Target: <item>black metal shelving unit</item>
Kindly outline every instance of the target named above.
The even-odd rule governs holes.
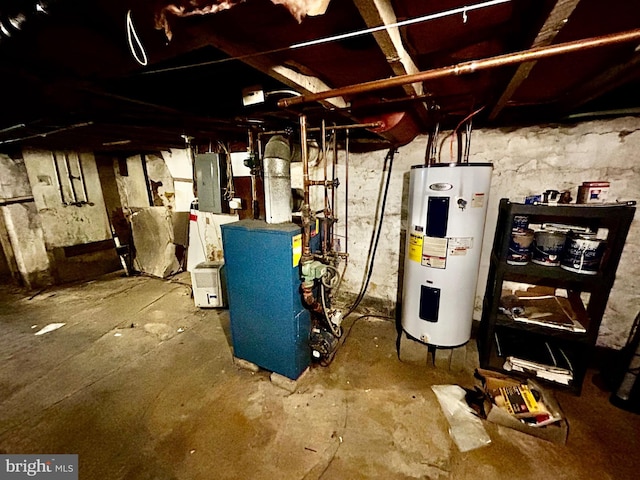
[[[616,272],[635,211],[635,202],[607,204],[534,205],[515,203],[501,198],[478,338],[481,368],[504,371],[503,365],[508,352],[501,351],[501,338],[508,339],[511,344],[519,342],[523,345],[531,345],[545,342],[566,352],[573,369],[573,378],[568,386],[553,382],[542,383],[569,389],[576,394],[580,393],[590,357],[596,342],[600,325],[615,278]],[[524,265],[511,265],[506,262],[513,221],[515,215],[527,215],[531,224],[556,223],[590,228],[594,231],[607,228],[606,246],[598,272],[594,274],[576,273],[557,267],[544,266],[531,263]],[[574,332],[546,326],[517,322],[499,311],[504,281],[566,289],[571,308],[586,332]],[[585,292],[589,294],[586,306],[582,298]],[[527,374],[509,372],[526,378]]]

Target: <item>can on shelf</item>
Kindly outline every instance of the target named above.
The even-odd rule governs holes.
[[[512,225],[512,231],[523,231],[528,229],[529,225],[529,217],[526,215],[515,215],[513,216]]]
[[[561,257],[564,247],[566,239],[566,234],[560,231],[544,230],[535,231],[532,253],[532,262],[544,266],[559,266],[561,262]]]
[[[582,274],[595,275],[598,273],[606,245],[605,240],[598,239],[595,234],[574,233],[570,232],[567,236],[561,260],[561,268],[570,271]]]
[[[509,265],[527,265],[531,259],[531,249],[534,238],[534,231],[530,229],[526,229],[524,230],[512,230],[509,243],[509,247],[506,260]]]

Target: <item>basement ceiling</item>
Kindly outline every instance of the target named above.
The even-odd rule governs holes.
[[[246,140],[248,131],[297,128],[301,113],[307,116],[309,124],[370,124],[374,127],[354,129],[354,144],[405,144],[417,134],[454,127],[471,119],[474,127],[507,126],[571,121],[605,116],[640,113],[640,6],[630,0],[477,0],[469,3],[459,0],[159,0],[138,3],[130,0],[15,0],[0,2],[0,73],[4,81],[0,94],[0,151],[23,146],[70,149],[138,151],[184,147],[186,138],[195,143]]]

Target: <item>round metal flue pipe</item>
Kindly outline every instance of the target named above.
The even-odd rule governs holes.
[[[365,93],[451,76],[463,75],[498,67],[511,65],[589,49],[640,40],[640,29],[636,29],[619,33],[606,35],[548,46],[540,47],[518,52],[510,53],[488,58],[459,63],[455,65],[409,74],[342,87],[317,93],[282,99],[278,102],[278,106],[282,108],[314,102],[336,97],[355,95]]]

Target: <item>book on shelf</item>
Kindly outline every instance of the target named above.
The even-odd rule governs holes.
[[[578,321],[577,316],[573,311],[568,299],[554,295],[508,295],[501,296],[500,303],[500,310],[506,315],[517,322],[539,325],[552,328],[581,333],[587,332],[584,326]]]
[[[565,385],[569,385],[573,378],[573,374],[572,370],[557,367],[549,365],[530,361],[513,356],[508,356],[503,366],[504,369],[508,371],[513,371],[535,375],[535,377]]]
[[[548,341],[529,341],[507,336],[500,337],[496,331],[495,337],[498,356],[505,358],[503,366],[504,370],[525,373],[543,379],[565,385],[569,385],[573,379],[573,367],[568,355],[562,348]]]

